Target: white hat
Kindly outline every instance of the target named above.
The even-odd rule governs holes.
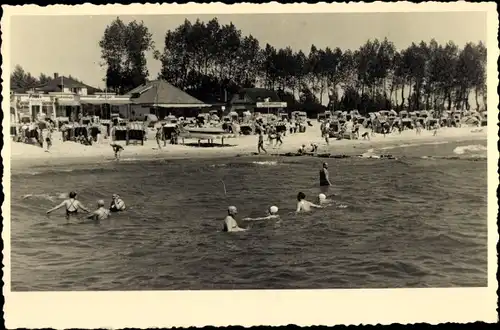
[[[319,200],[325,200],[326,199],[326,195],[322,193],[320,193],[318,197],[319,197]]]
[[[234,206],[229,206],[228,208],[228,212],[231,213],[237,213],[237,208]]]
[[[276,214],[278,211],[279,210],[277,206],[271,206],[269,210],[271,214]]]

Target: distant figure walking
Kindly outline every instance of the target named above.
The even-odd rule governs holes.
[[[420,121],[417,121],[416,124],[416,135],[420,135],[421,133],[422,127],[422,123],[421,125]]]
[[[327,195],[329,190],[329,187],[332,185],[329,179],[328,164],[324,162],[319,172],[319,181],[321,192]]]
[[[121,153],[124,149],[121,145],[117,144],[111,144],[112,147],[114,152],[115,159],[118,160],[120,159],[120,155]]]
[[[282,139],[282,135],[280,131],[277,131],[276,134],[276,140],[275,147],[277,147],[279,142],[280,147],[283,143]]]
[[[262,130],[259,131],[258,142],[258,152],[260,155],[262,149],[267,155],[267,152],[264,147],[264,141],[263,134]]]
[[[157,131],[155,135],[156,143],[157,141],[158,149],[162,150],[161,149],[163,148],[161,148],[162,132],[163,134],[162,129],[162,127],[157,127]]]

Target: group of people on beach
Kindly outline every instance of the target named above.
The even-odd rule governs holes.
[[[86,218],[97,222],[107,219],[111,213],[124,211],[126,207],[125,203],[118,194],[113,194],[111,202],[109,208],[106,208],[104,200],[101,199],[97,201],[97,209],[92,212],[83,205],[77,198],[77,193],[73,191],[69,193],[69,198],[65,200],[58,205],[52,208],[46,212],[48,214],[65,206],[66,213],[65,217],[69,223],[70,218],[78,215],[78,211],[81,210],[89,214]]]
[[[302,192],[297,193],[297,205],[295,213],[311,212],[313,208],[322,208],[334,202],[327,198],[328,189],[332,185],[329,178],[328,165],[325,161],[319,173],[319,180],[321,192],[318,196],[317,203],[313,203],[307,200],[306,199],[306,194]],[[229,206],[227,212],[228,213],[223,222],[223,232],[236,232],[247,231],[250,227],[243,228],[239,226],[235,218],[238,213],[237,206]],[[243,218],[242,221],[255,221],[276,220],[277,224],[281,222],[280,216],[278,213],[279,210],[277,206],[270,206],[265,217],[253,218]]]

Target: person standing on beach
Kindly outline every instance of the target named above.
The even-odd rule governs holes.
[[[223,228],[223,232],[239,232],[248,230],[248,228],[240,228],[234,218],[236,216],[237,212],[237,208],[234,206],[229,206],[228,209],[228,214],[224,220]]]
[[[115,157],[116,158],[114,159],[118,161],[120,158],[121,151],[125,150],[124,149],[121,145],[117,144],[111,144],[112,147],[114,152]]]
[[[162,127],[160,126],[161,127],[157,127],[157,131],[155,135],[156,143],[157,141],[158,149],[162,150],[160,141],[162,140]]]
[[[419,135],[421,134],[422,126],[422,125],[419,120],[418,122],[417,120],[416,125],[416,134]]]
[[[281,146],[283,144],[281,131],[278,131],[277,129],[276,134],[276,140],[275,147],[277,147],[279,142],[279,146]]]
[[[78,209],[80,209],[88,213],[91,212],[86,208],[76,199],[77,195],[76,192],[70,192],[69,197],[69,199],[64,200],[64,201],[55,207],[47,211],[46,213],[49,214],[54,211],[65,206],[66,208],[66,218],[69,222],[70,217],[78,214]]]
[[[319,178],[320,188],[322,193],[327,195],[330,185],[331,187],[331,182],[329,181],[328,164],[325,162],[324,162],[321,169],[319,173]]]
[[[264,147],[264,141],[263,134],[262,130],[259,131],[258,142],[258,152],[260,155],[261,150],[265,152],[267,155],[267,152]]]

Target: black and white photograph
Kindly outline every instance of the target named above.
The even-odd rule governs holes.
[[[491,293],[483,301],[496,321],[496,220],[498,94],[496,29],[499,25],[494,3],[462,3],[463,11],[454,4],[436,4],[436,10],[423,10],[432,4],[409,5],[412,10],[398,10],[397,4],[343,7],[317,12],[284,10],[288,6],[275,4],[273,12],[254,5],[253,12],[219,4],[208,10],[173,10],[171,5],[134,5],[135,11],[124,6],[38,7],[6,7],[2,20],[3,92],[4,233],[9,271],[4,280],[12,297],[20,294],[142,292],[164,293],[270,292],[324,290],[359,294],[361,289],[396,290],[452,289],[469,288]]]

